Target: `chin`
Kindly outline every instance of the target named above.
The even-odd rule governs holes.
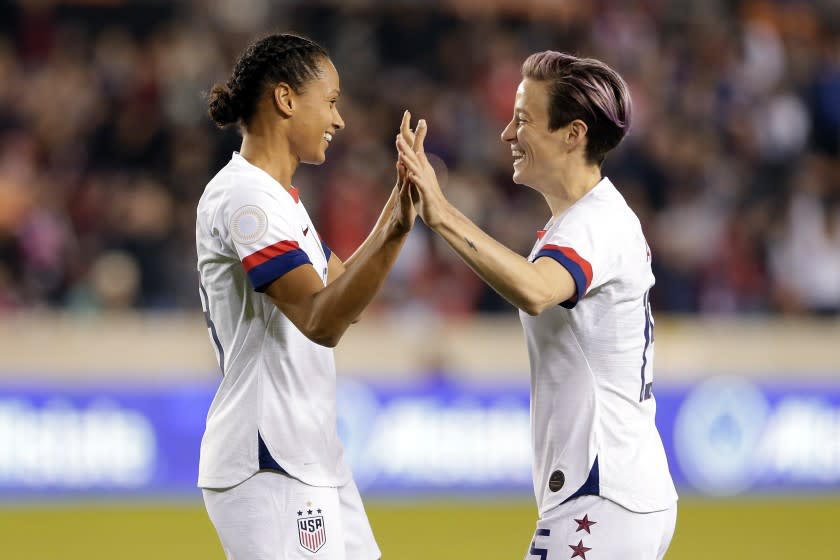
[[[326,159],[326,155],[323,151],[321,153],[308,157],[301,159],[302,163],[313,165],[320,165],[324,163]]]

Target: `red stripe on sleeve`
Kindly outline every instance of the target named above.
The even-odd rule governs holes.
[[[582,257],[573,249],[569,247],[563,247],[555,245],[547,244],[541,249],[550,250],[555,250],[561,252],[568,258],[578,264],[586,277],[586,287],[584,292],[588,289],[592,281],[592,268],[590,263]]]
[[[295,249],[299,249],[299,243],[295,241],[282,241],[266,247],[242,259],[243,266],[246,272],[259,265],[271,259]]]

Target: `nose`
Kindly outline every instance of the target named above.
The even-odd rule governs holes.
[[[501,141],[510,143],[516,140],[515,128],[515,124],[513,118],[511,120],[501,133]]]
[[[338,130],[345,128],[345,123],[339,112],[337,108],[333,110],[334,112],[333,126]]]

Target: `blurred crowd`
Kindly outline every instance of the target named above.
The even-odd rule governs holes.
[[[324,166],[299,168],[295,182],[322,236],[339,257],[348,257],[373,225],[395,179],[393,137],[405,107],[429,122],[428,146],[451,201],[499,240],[526,255],[550,214],[543,200],[530,189],[511,184],[511,152],[498,136],[510,117],[521,63],[529,53],[550,48],[602,59],[625,76],[634,100],[634,123],[629,136],[603,167],[639,216],[652,248],[657,284],[651,299],[658,309],[671,312],[837,314],[840,309],[840,6],[833,0],[579,2],[570,0],[367,0],[315,1],[224,0],[165,2],[34,0],[0,4],[0,310],[47,307],[94,311],[132,307],[155,310],[198,308],[194,237],[196,203],[207,182],[239,146],[239,134],[214,128],[206,115],[205,91],[228,77],[237,53],[257,36],[272,31],[297,31],[327,46],[342,78],[340,108],[347,125],[333,143]],[[376,305],[380,312],[453,316],[511,309],[422,226],[417,227]]]

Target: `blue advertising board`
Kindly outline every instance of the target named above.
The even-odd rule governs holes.
[[[19,385],[0,385],[0,497],[9,498],[92,495],[165,496],[194,493],[198,453],[205,417],[216,386],[205,384],[146,388],[125,385],[99,386]],[[461,383],[439,376],[416,382],[370,384],[343,377],[339,387],[339,430],[359,487],[367,494],[531,494],[528,384]],[[759,493],[840,491],[840,381],[805,385],[757,382],[737,377],[715,377],[698,384],[656,387],[657,422],[676,483],[682,492],[724,495]]]

